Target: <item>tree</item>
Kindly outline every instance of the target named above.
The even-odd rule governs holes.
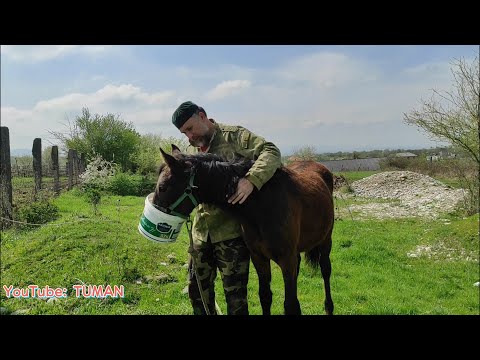
[[[128,123],[111,114],[104,115],[104,116],[96,114],[92,117],[88,109],[83,107],[82,115],[76,117],[74,123],[69,126],[69,134],[65,134],[58,132],[50,131],[63,145],[67,149],[75,149],[77,152],[85,154],[87,162],[99,154],[105,161],[115,162],[121,166],[123,171],[130,170],[134,170],[134,160],[136,155],[136,151],[140,142],[140,134],[136,132],[132,123]]]
[[[478,55],[470,65],[462,58],[451,61],[451,70],[454,79],[452,91],[441,91],[434,90],[431,99],[426,101],[421,100],[421,110],[414,110],[404,116],[404,121],[408,124],[414,125],[424,130],[429,137],[435,140],[442,140],[448,142],[455,148],[466,155],[471,164],[464,167],[458,167],[463,178],[467,180],[466,184],[471,197],[467,211],[478,212],[480,167],[480,151],[479,147],[480,141],[480,46]],[[468,178],[468,170],[472,168],[476,168],[474,178]]]
[[[165,151],[169,153],[171,152],[171,144],[175,144],[180,150],[185,151],[189,144],[186,138],[178,139],[174,137],[170,137],[164,138],[160,135],[154,134],[146,134],[141,136],[141,140],[139,145],[135,162],[137,166],[137,172],[143,175],[146,175],[152,173],[157,173],[160,165],[163,161],[160,151],[160,147]]]
[[[478,165],[480,161],[479,151],[480,133],[480,89],[479,58],[475,58],[472,64],[467,64],[464,59],[456,59],[451,63],[454,80],[453,86],[454,90],[450,92],[434,90],[430,100],[421,100],[421,110],[414,110],[407,114],[404,113],[404,121],[408,124],[414,125],[424,130],[428,136],[434,140],[446,141],[466,154]]]
[[[316,161],[318,155],[317,155],[315,147],[310,145],[307,145],[295,150],[292,155],[292,157],[302,160],[312,160]]]

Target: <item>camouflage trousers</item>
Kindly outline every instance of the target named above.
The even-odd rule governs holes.
[[[192,255],[195,256],[195,263],[200,281],[203,291],[204,298],[207,304],[210,314],[216,314],[215,305],[215,293],[214,284],[217,274],[217,268],[220,272],[223,284],[224,293],[226,300],[228,315],[248,315],[247,288],[249,272],[250,255],[249,251],[241,237],[212,244],[209,236],[207,242],[194,242],[194,251]],[[188,291],[191,304],[195,315],[207,315],[201,297],[192,261],[192,257],[189,258],[189,274],[188,278],[189,282]]]

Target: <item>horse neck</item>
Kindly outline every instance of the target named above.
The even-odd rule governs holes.
[[[232,195],[236,190],[240,176],[236,175],[226,167],[224,168],[216,166],[209,167],[205,165],[197,168],[196,174],[198,185],[197,193],[200,202],[203,203],[218,205],[227,205],[228,197]]]
[[[240,176],[229,170],[227,165],[227,169],[202,167],[202,169],[197,169],[198,188],[197,191],[199,202],[201,203],[214,205],[219,207],[235,216],[248,220],[252,223],[256,223],[259,218],[257,204],[257,197],[252,193],[248,201],[241,205],[237,203],[234,205],[228,203],[228,199],[236,190]]]

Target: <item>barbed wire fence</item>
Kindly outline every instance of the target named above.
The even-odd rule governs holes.
[[[11,157],[10,150],[9,131],[8,127],[1,127],[0,148],[0,190],[1,210],[0,229],[5,229],[15,224],[14,213],[14,208],[21,204],[30,203],[36,201],[41,193],[45,196],[58,196],[62,191],[69,190],[80,183],[80,176],[85,170],[86,164],[84,154],[78,154],[76,150],[70,149],[66,158],[59,158],[58,146],[52,146],[49,160],[42,162],[42,147],[41,138],[34,138],[32,149],[32,164],[19,163],[15,157]]]

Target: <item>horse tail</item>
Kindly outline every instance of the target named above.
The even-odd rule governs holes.
[[[305,262],[313,268],[318,269],[320,265],[320,250],[321,246],[319,245],[304,253],[306,254],[305,255]]]

